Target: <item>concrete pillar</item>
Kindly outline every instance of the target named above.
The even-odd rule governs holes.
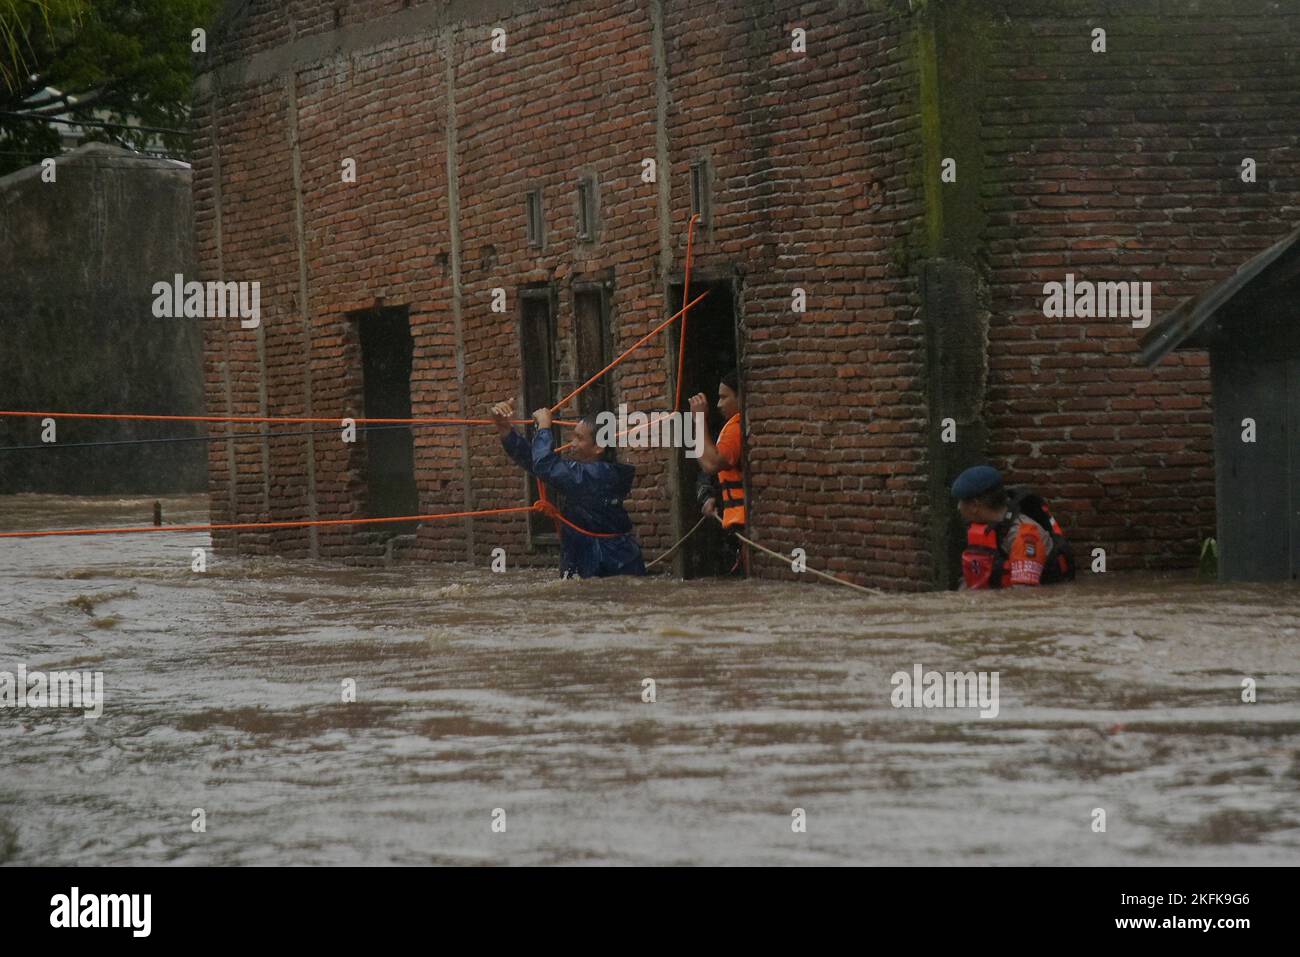
[[[921,123],[924,196],[923,260],[918,264],[925,334],[929,425],[926,439],[930,503],[928,527],[931,584],[941,589],[950,586],[960,574],[960,556],[964,532],[947,489],[961,469],[985,460],[989,434],[984,408],[988,373],[989,290],[980,255],[985,219],[980,193],[983,167],[979,119],[982,69],[982,24],[978,8],[967,0],[921,6],[915,18]],[[956,161],[956,181],[942,182],[941,174],[945,158]],[[955,442],[942,441],[944,419],[952,419],[956,427]]]
[[[445,63],[447,178],[447,190],[451,247],[450,260],[452,291],[452,309],[456,354],[458,417],[468,418],[465,391],[465,345],[462,297],[462,244],[460,228],[460,203],[457,156],[457,124],[454,51],[454,27],[449,25],[443,29],[441,38]],[[461,459],[464,495],[464,510],[471,511],[475,508],[467,426],[461,425]],[[464,523],[467,562],[473,563],[475,551],[473,518],[465,518]]]
[[[296,86],[296,71],[288,71],[283,75],[288,99],[288,132],[290,144],[295,204],[295,234],[297,246],[299,273],[298,296],[302,340],[304,417],[313,417],[312,343],[307,250],[306,243],[298,105]],[[319,517],[316,493],[316,475],[315,436],[308,434],[305,468],[308,520],[315,521]],[[311,526],[307,529],[309,536],[309,555],[313,558],[319,557],[319,539],[317,526]]]

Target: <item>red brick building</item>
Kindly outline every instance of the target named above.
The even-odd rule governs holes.
[[[1066,279],[1151,282],[1153,318],[1219,280],[1292,229],[1300,199],[1300,7],[1261,0],[990,0],[483,2],[400,0],[234,0],[213,32],[196,89],[195,212],[203,277],[262,282],[262,327],[217,320],[205,323],[208,408],[214,414],[309,416],[483,416],[490,401],[520,393],[553,401],[676,309],[689,215],[702,207],[692,288],[711,293],[688,327],[686,388],[699,389],[737,356],[745,393],[751,526],[758,540],[865,583],[912,589],[952,581],[958,529],[944,489],[960,468],[986,459],[1047,494],[1084,555],[1104,547],[1110,569],[1187,566],[1215,522],[1208,360],[1194,352],[1145,368],[1129,318],[1046,319],[1043,284]],[[412,446],[374,432],[348,445],[332,434],[213,444],[210,465],[213,521],[270,521],[495,508],[528,502],[525,478],[507,462],[490,427],[416,429]],[[498,545],[516,562],[550,563],[543,525],[519,516],[428,523],[393,542],[370,526],[225,534],[217,544],[244,552],[375,560],[388,548],[418,559],[485,562]],[[669,451],[625,451],[640,473],[629,507],[650,557],[671,545],[695,515],[689,467]],[[614,370],[601,401],[650,411],[667,408],[675,388],[676,334],[662,335]],[[506,312],[493,312],[493,290],[505,290]],[[766,561],[760,575],[790,574]]]

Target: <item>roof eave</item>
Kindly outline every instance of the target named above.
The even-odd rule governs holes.
[[[1270,265],[1300,241],[1299,228],[1245,263],[1232,275],[1201,295],[1184,301],[1172,311],[1158,321],[1140,342],[1140,356],[1146,365],[1155,366],[1170,352],[1183,347],[1206,347],[1214,328],[1213,319],[1222,307],[1251,283]]]

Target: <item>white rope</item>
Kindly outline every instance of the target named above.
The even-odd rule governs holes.
[[[843,580],[827,573],[805,566],[804,571],[813,574],[830,582],[857,590],[874,596],[885,597],[886,593]],[[791,563],[789,557],[780,554],[764,547],[739,533],[733,532],[736,537],[743,542],[787,564]]]
[[[646,565],[647,570],[672,555],[704,522],[708,516],[702,516],[695,526],[686,533],[681,539],[662,555]]]

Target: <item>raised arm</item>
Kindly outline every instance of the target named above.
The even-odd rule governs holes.
[[[525,471],[532,472],[532,456],[528,443],[514,428],[512,422],[514,412],[513,399],[497,403],[491,407],[490,412],[499,433],[503,447],[512,460]]]
[[[707,428],[703,428],[702,448],[698,463],[702,470],[710,474],[715,474],[721,470],[735,467],[737,463],[729,460],[720,453]],[[698,421],[707,422],[709,403],[707,398],[702,392],[689,399],[689,407],[691,414],[700,417]]]

